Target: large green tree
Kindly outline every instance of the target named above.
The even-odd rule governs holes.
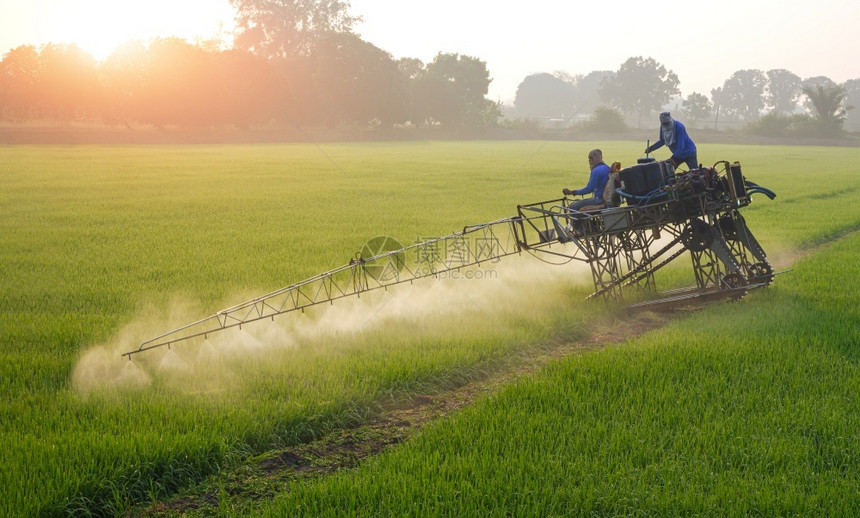
[[[847,92],[843,85],[822,83],[803,87],[803,91],[815,113],[815,119],[819,126],[819,130],[823,135],[830,136],[837,135],[842,132],[847,110],[845,103]]]
[[[36,115],[37,105],[37,94],[36,90],[39,80],[40,58],[37,49],[33,46],[28,45],[16,47],[5,54],[0,64],[0,114],[5,120],[22,121]]]
[[[576,93],[575,102],[576,108],[579,113],[587,113],[592,112],[600,105],[601,97],[600,93],[603,83],[613,81],[616,73],[612,71],[593,71],[583,76],[577,76],[575,83],[576,87]]]
[[[700,121],[710,118],[713,109],[713,105],[706,95],[700,93],[692,92],[683,102],[683,108],[689,118],[693,121]]]
[[[271,63],[266,59],[238,49],[210,53],[211,59],[210,71],[207,75],[213,82],[208,92],[210,120],[222,124],[231,124],[245,129],[257,123],[270,120],[275,114],[272,103],[279,88]]]
[[[332,126],[344,121],[352,123],[365,124],[372,121],[388,124],[406,121],[407,79],[401,72],[396,61],[386,52],[350,33],[330,33],[320,38],[310,59],[314,67],[314,82],[318,111],[327,125]]]
[[[810,112],[815,112],[815,107],[811,102],[810,98],[802,92],[804,88],[814,88],[819,85],[831,87],[838,84],[826,76],[814,76],[812,77],[804,78],[801,82],[800,86],[803,99],[803,106]]]
[[[659,110],[672,96],[681,93],[678,87],[680,82],[676,74],[652,58],[644,58],[640,56],[630,58],[622,64],[612,80],[604,81],[601,87],[600,94],[604,100],[613,103],[627,113],[637,114],[637,127],[641,127],[642,117]]]
[[[765,89],[765,100],[768,107],[773,111],[779,114],[791,114],[797,107],[797,102],[801,94],[801,81],[800,77],[789,71],[784,69],[773,69],[766,72],[767,82]]]
[[[730,118],[742,120],[747,122],[759,119],[764,108],[764,94],[767,78],[762,71],[755,69],[738,70],[725,81],[723,86],[716,88],[711,91],[712,100],[720,115]]]
[[[482,128],[495,125],[500,114],[498,104],[485,98],[491,79],[485,62],[474,57],[459,54],[439,53],[415,79],[413,106],[413,115],[421,122],[437,122],[451,126],[462,126],[474,128]]]
[[[576,108],[574,99],[576,91],[575,83],[556,74],[538,73],[527,76],[518,86],[514,103],[518,116],[526,118],[563,118],[572,114]]]
[[[351,32],[353,27],[360,19],[349,14],[350,5],[348,1],[340,0],[230,0],[230,4],[237,10],[237,27],[235,41],[236,47],[267,57],[291,58],[310,54],[314,45],[322,35],[334,32]]]
[[[139,100],[137,117],[138,121],[154,125],[159,128],[170,125],[191,126],[207,124],[207,111],[213,107],[208,95],[213,86],[212,76],[207,77],[211,56],[202,49],[179,38],[158,38],[149,44],[142,66],[143,70],[142,93]]]
[[[140,106],[142,96],[145,70],[144,66],[147,50],[141,41],[130,41],[115,49],[111,55],[102,63],[100,68],[101,78],[105,91],[103,100],[102,113],[103,120],[109,123],[123,123],[130,127],[132,122],[136,120],[138,116],[144,112],[144,108]]]
[[[48,114],[61,120],[90,120],[96,111],[96,106],[101,98],[97,64],[93,57],[74,44],[48,44],[41,48],[39,55],[39,70],[38,91],[41,104]]]

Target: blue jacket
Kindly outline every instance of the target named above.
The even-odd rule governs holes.
[[[676,137],[673,145],[668,146],[674,156],[682,160],[691,156],[697,152],[696,146],[688,135],[683,124],[678,121],[674,121],[675,133]],[[649,147],[649,152],[653,151],[661,147],[665,144],[663,137],[663,130],[661,126],[659,133],[659,140]]]
[[[583,195],[593,193],[593,197],[599,200],[603,200],[603,194],[610,172],[610,167],[606,164],[601,162],[592,169],[587,187],[573,191],[577,195]]]

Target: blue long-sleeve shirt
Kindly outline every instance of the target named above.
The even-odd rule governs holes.
[[[599,200],[603,200],[603,194],[610,172],[610,167],[606,164],[601,162],[592,169],[591,172],[588,184],[584,188],[573,191],[575,195],[583,195],[593,193],[593,197]]]
[[[675,140],[674,144],[668,146],[674,156],[682,160],[692,156],[697,153],[696,146],[688,135],[683,124],[678,121],[674,121]],[[664,132],[661,126],[659,133],[659,140],[649,147],[649,152],[653,151],[661,147],[665,144],[663,136]]]

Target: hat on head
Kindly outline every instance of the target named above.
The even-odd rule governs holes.
[[[660,114],[659,118],[661,123],[670,122],[672,121],[672,116],[671,118],[670,112],[664,112]]]

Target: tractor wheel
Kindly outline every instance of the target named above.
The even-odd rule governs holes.
[[[734,220],[729,216],[724,216],[719,219],[719,226],[724,238],[727,240],[732,241],[737,240],[737,229]]]
[[[728,289],[734,289],[747,285],[747,280],[741,274],[737,273],[727,273],[722,279],[724,286]]]
[[[768,262],[757,262],[749,266],[749,274],[752,281],[756,283],[768,285],[773,281],[773,268]]]
[[[688,249],[695,252],[703,251],[709,247],[713,239],[713,236],[710,225],[699,219],[693,219],[688,225],[681,234],[681,240]]]

